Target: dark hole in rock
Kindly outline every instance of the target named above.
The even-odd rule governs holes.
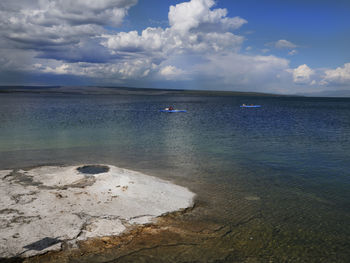
[[[109,171],[109,167],[108,166],[98,165],[88,165],[77,168],[77,169],[80,173],[89,174],[95,174],[104,173]]]

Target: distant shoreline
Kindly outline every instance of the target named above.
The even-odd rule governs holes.
[[[325,91],[313,93],[291,94],[279,94],[269,93],[253,92],[233,91],[197,90],[175,89],[162,89],[150,88],[128,87],[97,86],[18,86],[4,85],[0,87],[0,94],[24,93],[31,94],[60,94],[83,95],[129,95],[152,96],[160,96],[164,95],[179,96],[217,96],[227,97],[231,96],[252,97],[270,97],[293,98],[340,98],[338,99],[350,98],[350,91],[342,90],[344,91]]]
[[[267,93],[251,92],[229,91],[220,91],[198,90],[167,89],[142,88],[124,87],[113,87],[91,86],[0,86],[0,93],[45,93],[68,94],[92,94],[125,95],[172,95],[207,96],[251,96],[274,97],[301,97],[296,95],[286,95]]]

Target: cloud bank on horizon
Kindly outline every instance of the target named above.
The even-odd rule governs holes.
[[[2,85],[13,84],[17,85],[44,84],[52,84],[55,79],[71,77],[71,85],[80,84],[83,79],[87,80],[92,84],[148,87],[251,91],[283,93],[291,94],[301,92],[309,92],[335,89],[350,90],[350,62],[335,68],[311,68],[306,61],[297,67],[290,67],[290,61],[302,46],[284,38],[266,43],[266,48],[258,52],[251,52],[251,47],[242,48],[250,35],[240,33],[248,21],[240,16],[230,17],[226,8],[218,8],[214,0],[196,0],[170,5],[168,13],[168,25],[163,27],[146,27],[142,30],[123,31],[123,24],[131,8],[138,4],[137,0],[102,0],[98,1],[78,0],[3,0],[0,4],[0,73]],[[286,56],[266,55],[271,50],[286,50]]]

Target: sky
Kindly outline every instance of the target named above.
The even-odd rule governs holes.
[[[325,91],[350,91],[350,1],[336,0],[193,0],[187,1],[173,0],[1,0],[0,8],[0,85],[56,85],[125,86],[130,87],[211,90],[250,91],[285,94],[317,93]]]

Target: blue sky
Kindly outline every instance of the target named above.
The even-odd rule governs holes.
[[[287,39],[294,43],[298,43],[301,47],[298,54],[291,60],[291,64],[295,66],[308,62],[312,67],[336,67],[350,61],[350,1],[308,0],[301,1],[299,0],[234,0],[218,0],[216,7],[227,9],[230,16],[239,16],[249,21],[239,32],[247,37],[244,47],[250,46],[256,49],[264,49],[266,43],[276,41],[280,39]],[[125,29],[142,31],[145,27],[144,25],[155,26],[159,25],[164,26],[168,26],[168,14],[169,6],[182,2],[184,1],[168,1],[150,0],[141,2],[130,10]],[[283,52],[274,51],[274,54],[285,55]]]
[[[344,90],[350,90],[350,1],[310,0],[306,1],[293,0],[243,0],[193,0],[189,1],[169,0],[102,0],[93,2],[81,0],[28,0],[4,0],[0,5],[0,56],[0,85],[100,85],[217,90],[257,91],[289,94]]]

